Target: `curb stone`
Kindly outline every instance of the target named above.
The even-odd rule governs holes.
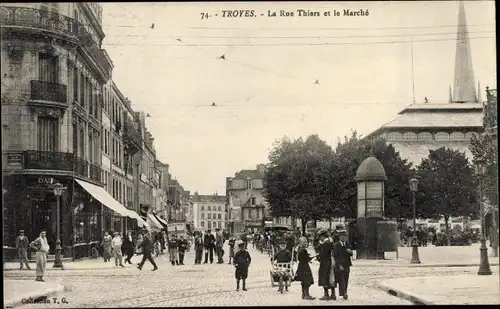
[[[4,304],[5,308],[13,308],[22,304],[24,300],[30,299],[34,300],[44,298],[46,298],[55,294],[57,294],[66,290],[65,286],[61,285],[62,284],[58,284],[54,287],[48,288],[42,291],[38,291],[22,294],[18,296],[12,297],[14,298],[4,300]]]
[[[410,292],[404,290],[399,288],[395,288],[387,283],[387,281],[378,284],[379,289],[385,291],[389,294],[397,297],[411,302],[416,305],[435,305],[434,303],[416,295],[414,293]]]

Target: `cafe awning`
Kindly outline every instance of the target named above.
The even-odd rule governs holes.
[[[104,188],[85,181],[76,179],[77,183],[81,185],[84,190],[86,191],[105,206],[122,216],[127,217],[131,217],[130,211],[127,209],[110,195]]]
[[[163,229],[163,227],[160,222],[158,222],[153,214],[148,214],[147,217],[147,222],[151,227],[151,228],[155,230],[159,230]]]
[[[151,229],[150,225],[140,217],[138,213],[132,210],[129,210],[130,214],[129,218],[130,217],[137,220],[138,224],[140,227],[144,227],[149,230]]]
[[[161,225],[162,223],[162,225],[164,228],[168,226],[168,223],[164,220],[158,216],[154,214],[153,214],[154,216]]]

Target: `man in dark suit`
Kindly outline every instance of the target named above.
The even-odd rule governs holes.
[[[138,267],[139,270],[142,270],[142,268],[147,258],[154,267],[151,271],[156,271],[158,268],[152,256],[153,248],[153,242],[149,233],[144,233],[144,238],[142,242],[138,247],[142,248],[143,256],[142,260],[137,267]]]
[[[216,240],[215,239],[214,235],[211,234],[211,230],[208,230],[205,234],[203,239],[205,250],[205,257],[204,264],[208,263],[208,257],[210,257],[210,262],[212,265],[213,261],[213,257],[215,245]]]
[[[123,252],[126,256],[125,261],[125,263],[132,264],[131,259],[134,253],[134,245],[131,231],[128,231],[126,236],[124,237],[122,246]]]
[[[351,257],[352,253],[347,243],[347,232],[344,230],[338,230],[337,232],[339,241],[335,242],[333,249],[333,253],[335,261],[335,281],[339,286],[339,295],[343,297],[346,301],[348,298],[347,291],[349,279],[350,269],[352,265]]]

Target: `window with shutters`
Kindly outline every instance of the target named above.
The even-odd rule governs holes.
[[[45,53],[39,53],[39,80],[54,83],[58,82],[58,57]]]
[[[80,128],[80,135],[78,141],[79,139],[79,156],[80,158],[84,158],[85,144],[85,132],[84,128]]]
[[[78,127],[76,123],[75,122],[72,126],[73,142],[73,154],[76,155],[77,155],[78,151]]]
[[[58,151],[59,147],[59,121],[57,118],[47,117],[38,117],[37,128],[38,129],[37,134],[38,143],[37,144],[37,149],[41,151]]]
[[[85,78],[83,72],[82,73],[81,71],[79,80],[80,84],[80,88],[79,86],[80,92],[79,90],[80,94],[79,103],[82,107],[85,107]]]
[[[73,66],[72,68],[73,70],[72,79],[72,83],[73,101],[71,102],[77,101],[77,103],[79,99],[78,94],[79,87],[78,80],[79,75],[78,70],[77,68]]]

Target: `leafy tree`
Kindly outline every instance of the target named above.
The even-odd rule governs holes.
[[[320,219],[330,212],[333,204],[334,190],[330,177],[330,169],[334,167],[332,162],[333,154],[332,148],[316,135],[311,135],[304,140],[300,138],[293,141],[285,137],[275,144],[269,155],[269,161],[264,178],[264,195],[269,203],[272,216],[290,216],[301,219],[304,233],[307,221]]]
[[[475,185],[472,167],[463,153],[443,147],[438,149],[429,151],[429,156],[422,161],[418,168],[419,183],[418,202],[418,211],[421,216],[428,217],[443,216],[445,221],[445,232],[448,237],[448,245],[452,245],[450,237],[448,224],[450,217],[465,216],[469,216],[477,211],[475,203],[476,199]]]
[[[485,160],[486,168],[486,173],[482,184],[483,193],[490,203],[497,206],[498,200],[498,193],[497,189],[498,175],[498,163],[497,159],[498,149],[494,144],[490,135],[473,135],[470,142],[469,148],[475,159],[481,159]]]
[[[362,161],[371,155],[377,158],[381,163],[385,170],[388,179],[385,184],[385,216],[391,218],[398,218],[407,217],[409,213],[411,204],[409,186],[409,180],[412,173],[411,164],[406,159],[402,159],[399,154],[392,145],[388,144],[384,139],[377,139],[372,141],[358,136],[357,132],[353,131],[350,137],[345,136],[343,143],[339,142],[336,148],[335,155],[335,161],[339,172],[336,185],[339,194],[336,199],[337,207],[344,216],[348,218],[357,218],[357,185],[354,179],[358,168]]]

